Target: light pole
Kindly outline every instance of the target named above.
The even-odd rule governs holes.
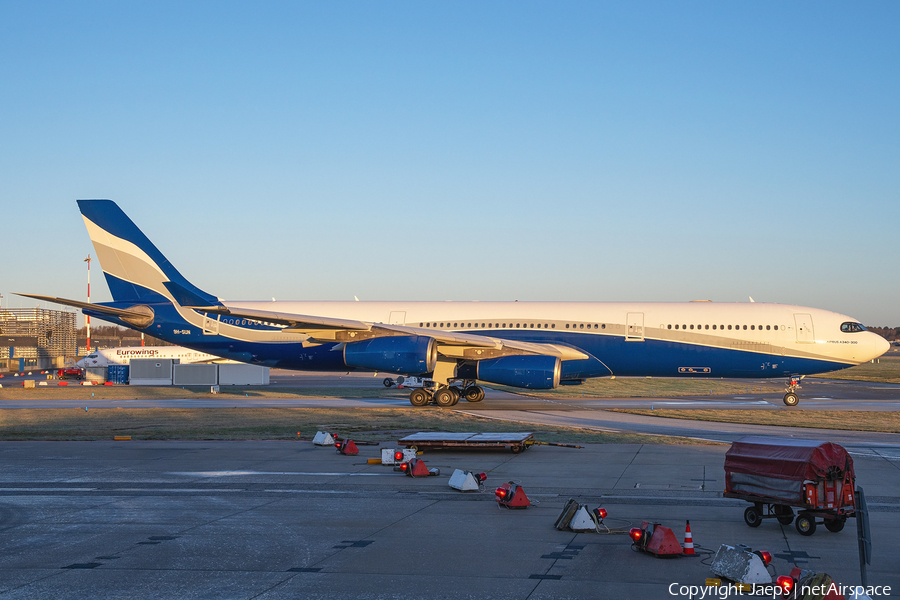
[[[92,260],[90,253],[83,262],[87,262],[87,301],[90,305],[90,264]],[[90,315],[85,315],[86,319],[86,323],[87,345],[86,355],[91,353],[90,319]]]

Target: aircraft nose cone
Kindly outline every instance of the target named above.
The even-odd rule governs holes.
[[[874,344],[876,355],[872,358],[876,358],[887,352],[890,348],[890,343],[882,337],[876,334],[877,339],[876,339]]]

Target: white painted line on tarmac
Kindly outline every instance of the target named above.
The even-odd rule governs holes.
[[[611,433],[620,433],[623,431],[616,429],[604,428],[591,425],[567,424],[558,423],[554,424],[543,422],[538,424],[542,424],[546,426],[554,426],[587,429]],[[497,417],[457,410],[456,412],[467,415],[477,417],[502,421],[509,422],[522,423],[530,425],[533,425],[537,423],[530,421],[524,421],[506,418]]]
[[[207,471],[205,472],[169,472],[166,474],[193,477],[225,477],[242,476],[265,475],[315,476],[376,476],[397,475],[392,473],[374,473],[352,472],[272,472],[250,471]]]
[[[771,403],[767,401],[737,402],[722,401],[662,401],[658,402],[652,402],[653,405],[669,405],[678,406],[699,405],[708,406],[727,407],[751,405],[771,405]],[[733,398],[737,400],[741,398]]]
[[[56,487],[52,488],[44,487],[42,488],[0,488],[0,492],[57,492],[80,491],[94,491],[99,488],[71,487]]]
[[[107,489],[97,491],[122,492],[151,492],[155,493],[159,492],[182,493],[205,493],[216,492],[214,493],[226,492],[235,493],[248,491],[244,489],[220,488],[133,488],[113,488],[106,490]]]

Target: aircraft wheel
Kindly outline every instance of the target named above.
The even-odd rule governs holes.
[[[383,380],[383,384],[386,388],[390,388],[394,385],[394,381],[390,378],[386,378]]]
[[[799,402],[799,398],[796,394],[792,392],[788,392],[783,399],[784,404],[788,406],[796,406]]]
[[[465,399],[469,402],[479,402],[483,400],[485,396],[484,389],[479,386],[471,386],[465,390]]]
[[[429,396],[423,389],[419,388],[414,390],[410,394],[410,403],[414,406],[420,407],[428,404],[430,400]]]
[[[816,529],[816,523],[815,518],[806,512],[802,512],[797,515],[795,526],[798,532],[799,533],[804,536],[810,536],[814,534]]]
[[[751,506],[746,509],[744,513],[744,519],[746,524],[751,527],[758,527],[762,522],[762,517],[760,512],[755,506]]]
[[[446,408],[453,406],[454,402],[454,395],[452,391],[448,388],[444,388],[434,393],[434,401],[439,407]]]

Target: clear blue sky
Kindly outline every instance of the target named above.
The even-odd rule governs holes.
[[[80,197],[116,200],[190,281],[225,299],[366,300],[714,300],[794,303],[845,312],[870,325],[899,326],[900,117],[900,3],[894,2],[542,2],[0,2],[0,188],[3,307],[35,305],[10,295],[17,291],[84,298],[85,257],[93,251],[74,201]],[[94,263],[92,301],[110,299]]]

